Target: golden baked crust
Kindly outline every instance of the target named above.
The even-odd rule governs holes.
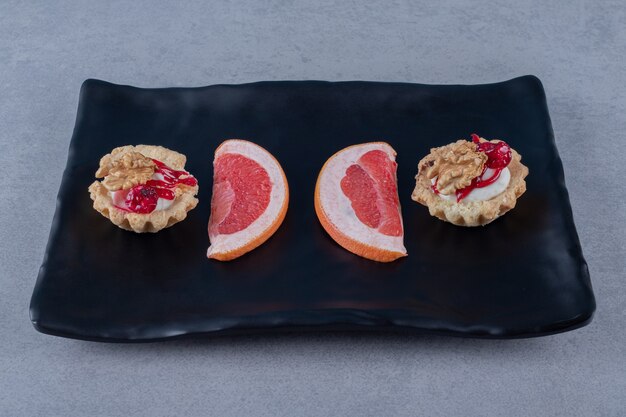
[[[193,210],[199,201],[195,196],[198,191],[198,186],[178,186],[174,191],[176,196],[172,204],[166,209],[158,210],[145,214],[126,212],[115,207],[104,181],[94,181],[89,187],[90,196],[93,201],[93,207],[100,213],[114,224],[123,229],[139,233],[150,232],[154,233],[185,219],[188,211]],[[146,157],[158,160],[175,170],[183,170],[186,160],[185,155],[179,153],[160,146],[144,145],[133,146],[129,145],[116,148],[101,159],[99,168],[95,176],[100,179],[110,173],[111,169],[138,169],[140,173],[136,176],[127,172],[116,176],[121,180],[107,183],[111,189],[118,189],[122,188],[121,184],[125,184],[127,189],[130,184],[136,185],[137,177],[140,177],[142,181],[146,179],[145,168],[151,165],[135,155],[123,161],[126,155],[132,155],[135,151]]]
[[[432,183],[425,170],[421,168],[424,162],[429,160],[430,155],[421,160],[418,166],[419,171],[416,177],[416,185],[411,197],[415,201],[428,207],[430,215],[459,226],[482,226],[491,222],[515,207],[517,199],[525,192],[526,188],[525,178],[528,174],[528,168],[521,163],[521,155],[511,148],[512,158],[508,166],[511,176],[509,184],[504,192],[488,200],[480,201],[460,202],[444,200],[432,191]],[[486,141],[482,137],[481,142]],[[498,142],[496,139],[490,142]]]

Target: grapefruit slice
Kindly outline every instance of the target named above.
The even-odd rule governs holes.
[[[281,224],[287,211],[289,196],[288,184],[282,168],[273,155],[260,146],[245,140],[234,139],[224,141],[216,150],[213,164],[214,170],[213,190],[211,202],[211,213],[208,226],[208,232],[211,245],[206,253],[209,258],[225,261],[234,259],[256,248],[274,234]]]
[[[381,262],[390,262],[407,255],[403,242],[403,226],[397,188],[395,150],[388,144],[381,141],[350,146],[338,152],[328,159],[320,171],[315,189],[314,202],[317,215],[323,227],[336,242],[347,250],[365,258]]]

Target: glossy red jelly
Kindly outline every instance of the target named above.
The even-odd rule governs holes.
[[[159,197],[155,188],[150,186],[138,185],[129,190],[128,194],[126,196],[125,201],[126,209],[131,212],[142,214],[150,213],[156,208]]]
[[[153,212],[156,208],[159,198],[170,200],[175,199],[175,194],[173,190],[177,185],[182,184],[192,187],[197,185],[197,180],[187,172],[183,170],[173,170],[162,162],[155,159],[152,159],[156,166],[155,174],[160,174],[163,179],[153,179],[146,182],[146,184],[135,186],[128,191],[124,200],[125,207],[115,205],[119,209],[140,214],[145,214]]]
[[[479,136],[475,134],[471,134],[472,141],[477,144],[477,150],[486,153],[488,157],[486,164],[486,168],[497,169],[503,169],[511,162],[511,150],[508,144],[502,141],[496,143],[488,142],[480,142]]]

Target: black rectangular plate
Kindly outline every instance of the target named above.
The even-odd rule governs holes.
[[[79,108],[46,253],[31,300],[31,320],[38,331],[55,335],[97,341],[137,341],[158,340],[192,335],[296,329],[315,330],[407,330],[463,336],[505,338],[538,336],[577,328],[590,321],[596,305],[574,223],[542,86],[537,77],[525,76],[501,83],[473,86],[359,82],[266,82],[198,88],[141,89],[88,79],[82,86]],[[409,256],[385,265],[357,257],[335,244],[320,226],[312,205],[316,177],[325,160],[338,150],[351,144],[381,140],[389,142],[398,152],[398,182],[405,228],[405,243]],[[514,210],[486,227],[459,228],[430,217],[426,208],[410,200],[418,162],[431,149],[474,133],[490,138],[503,138],[521,154],[530,171],[526,191]],[[290,184],[291,200],[286,219],[276,234],[261,247],[235,261],[223,263],[206,259],[208,221],[212,183],[212,155],[217,145],[227,138],[245,138],[266,147],[281,162]],[[159,144],[188,155],[187,169],[200,180],[199,205],[184,222],[155,234],[137,234],[118,229],[94,210],[87,191],[102,156],[116,147],[129,144]]]

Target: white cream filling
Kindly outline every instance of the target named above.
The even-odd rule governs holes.
[[[158,198],[156,207],[154,211],[164,210],[168,208],[173,204],[174,200],[175,199],[170,200],[162,198]]]
[[[153,180],[157,180],[162,181],[164,180],[164,176],[160,173],[156,172],[152,175],[151,179]]]
[[[499,178],[493,183],[485,187],[473,189],[462,201],[468,202],[485,201],[493,198],[505,191],[509,184],[511,176],[510,172],[508,168],[504,168],[501,172]],[[456,194],[445,195],[440,193],[439,197],[447,201],[456,202]],[[495,171],[495,170],[487,168],[481,179],[488,179],[492,177]],[[438,177],[431,179],[431,183],[434,185]]]

